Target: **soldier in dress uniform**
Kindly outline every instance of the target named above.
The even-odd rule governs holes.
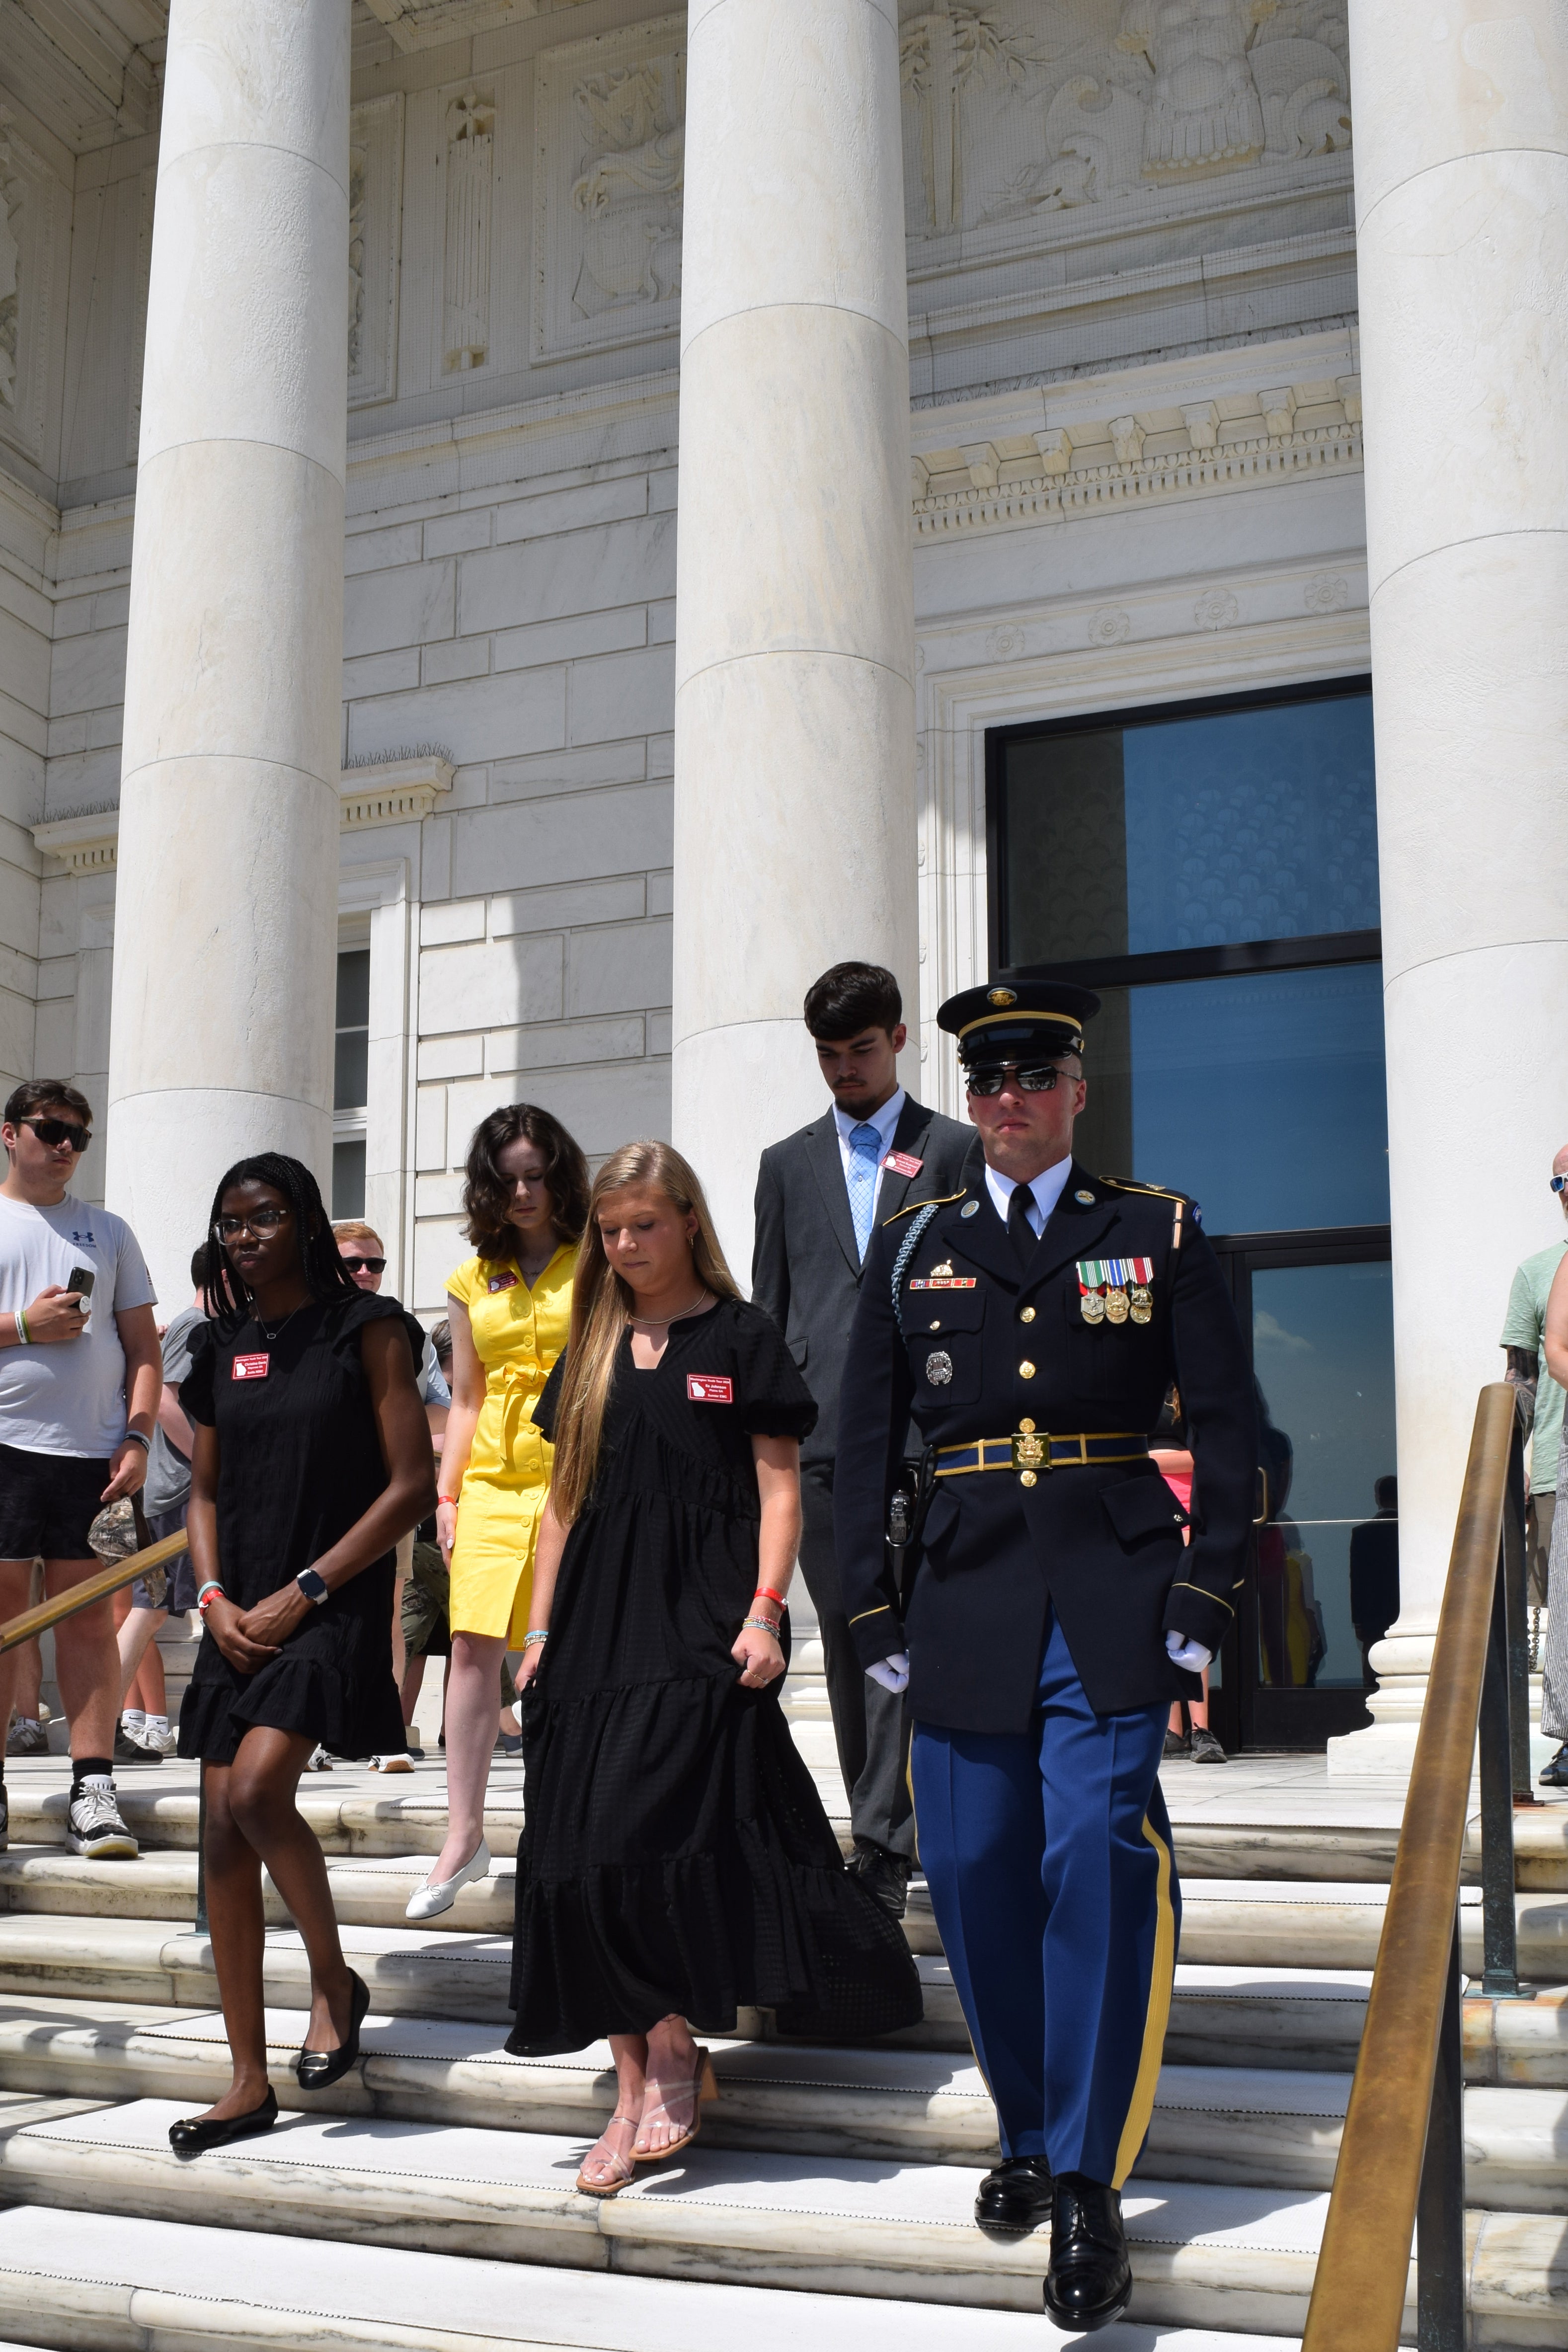
[[[1173,1984],[1180,1897],[1158,1771],[1170,1702],[1200,1695],[1199,1675],[1234,1621],[1257,1486],[1253,1378],[1228,1290],[1192,1202],[1179,1192],[1090,1173],[1072,1158],[1072,1127],[1085,1102],[1083,1024],[1100,1001],[1086,990],[1005,972],[941,1007],[939,1024],[957,1037],[977,1139],[960,1193],[901,1212],[881,1225],[868,1252],[842,1387],[835,1530],[847,1612],[863,1666],[888,1688],[908,1688],[919,1853],[979,2064],[996,2103],[1004,2162],[983,2182],[975,2214],[983,2226],[1018,2231],[1052,2219],[1046,2310],[1063,2326],[1087,2333],[1119,2316],[1131,2292],[1119,2195],[1149,2127]],[[1196,1464],[1190,1527],[1146,1445],[1171,1381],[1178,1380]],[[889,1550],[887,1514],[911,1415],[926,1443],[923,1524],[908,1556]]]

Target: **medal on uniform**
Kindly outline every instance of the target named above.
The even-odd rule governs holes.
[[[935,1350],[927,1357],[925,1367],[926,1378],[931,1384],[939,1386],[948,1384],[952,1381],[953,1370],[952,1362],[949,1354],[942,1350]]]
[[[1138,1258],[1078,1262],[1077,1269],[1080,1290],[1080,1310],[1086,1324],[1120,1326],[1131,1319],[1142,1325],[1152,1320],[1152,1260]]]

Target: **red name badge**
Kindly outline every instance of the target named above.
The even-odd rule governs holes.
[[[731,1404],[733,1401],[733,1384],[731,1377],[688,1374],[687,1379],[687,1395],[690,1402],[723,1404]]]
[[[921,1171],[923,1165],[921,1159],[902,1151],[894,1150],[888,1153],[882,1162],[882,1166],[908,1178],[912,1178]]]
[[[487,1289],[491,1295],[510,1289],[517,1285],[519,1278],[515,1272],[508,1272],[489,1277]]]
[[[232,1378],[235,1381],[265,1380],[269,1374],[269,1352],[236,1355],[232,1367]]]

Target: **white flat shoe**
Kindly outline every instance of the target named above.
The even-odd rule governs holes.
[[[428,1880],[416,1891],[406,1906],[405,1917],[412,1922],[421,1922],[440,1915],[453,1906],[458,1892],[464,1885],[488,1877],[491,1859],[487,1843],[483,1836],[474,1854],[453,1876],[444,1880]]]

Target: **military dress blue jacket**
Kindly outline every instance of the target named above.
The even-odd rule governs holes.
[[[1184,1196],[1089,1174],[1077,1162],[1026,1267],[993,1204],[975,1153],[964,1191],[927,1212],[907,1211],[881,1223],[870,1244],[843,1375],[836,1475],[836,1541],[847,1612],[863,1665],[908,1649],[914,1719],[960,1731],[1020,1731],[1028,1726],[1052,1608],[1092,1707],[1105,1714],[1198,1694],[1198,1679],[1170,1663],[1163,1638],[1173,1629],[1216,1652],[1235,1619],[1256,1505],[1258,1438],[1251,1367],[1224,1274]],[[911,1417],[929,1448],[991,1442],[1006,1466],[950,1475],[942,1454],[912,1573],[899,1592],[884,1533]],[[1177,1381],[1195,1466],[1189,1543],[1183,1544],[1184,1513],[1145,1450],[1172,1380]],[[1089,1465],[1044,1467],[1042,1438],[1091,1437]],[[1099,1289],[1100,1315],[1085,1319],[1084,1289]]]

